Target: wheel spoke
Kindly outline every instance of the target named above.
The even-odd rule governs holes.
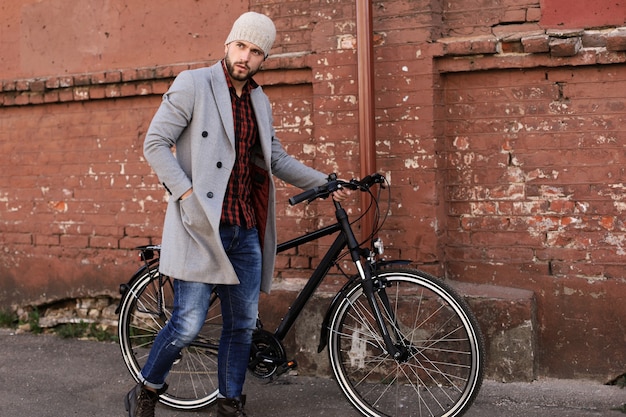
[[[173,282],[168,278],[159,279],[159,275],[156,270],[145,274],[135,281],[123,298],[120,309],[119,332],[120,345],[125,363],[134,378],[138,381],[141,368],[147,360],[154,339],[170,317],[173,304]],[[213,402],[217,395],[217,347],[221,330],[220,300],[214,297],[204,326],[198,339],[182,351],[181,358],[175,362],[169,374],[167,382],[169,386],[168,391],[160,397],[161,402],[176,408],[189,410],[201,408]]]
[[[349,291],[333,314],[329,336],[329,356],[334,375],[344,394],[362,414],[375,417],[382,416],[410,417],[414,416],[451,417],[460,415],[470,406],[481,385],[483,344],[475,319],[464,301],[452,290],[434,278],[416,270],[385,270],[376,277],[382,284],[379,293],[385,325],[397,348],[406,349],[406,355],[398,362],[389,353],[361,287],[356,287]]]

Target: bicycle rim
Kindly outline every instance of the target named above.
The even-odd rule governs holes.
[[[153,265],[150,270],[132,283],[125,295],[120,310],[118,332],[121,350],[124,361],[135,381],[139,382],[141,369],[146,362],[155,337],[171,316],[173,305],[173,287],[171,278],[164,277],[162,291],[159,291],[159,273]],[[219,299],[214,297],[201,333],[192,344],[181,352],[181,356],[174,364],[167,378],[168,389],[166,393],[160,396],[160,402],[174,408],[189,410],[197,409],[207,406],[216,400],[218,391],[217,368],[217,349],[222,325]],[[159,294],[161,294],[162,314],[159,314]]]
[[[386,325],[396,345],[406,349],[408,356],[397,362],[387,351],[360,284],[349,290],[333,313],[329,335],[329,358],[334,375],[344,394],[356,409],[365,416],[376,417],[384,416],[403,417],[423,416],[438,417],[461,416],[472,404],[481,386],[483,374],[484,342],[476,321],[464,300],[443,282],[418,270],[396,270],[390,269],[378,273],[375,277],[382,285],[389,301],[390,311],[384,313]],[[380,303],[381,290],[377,290],[377,297]]]

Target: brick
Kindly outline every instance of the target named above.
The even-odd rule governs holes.
[[[29,85],[30,91],[35,92],[41,92],[45,91],[46,87],[46,84],[44,80],[33,80]]]
[[[449,38],[447,39],[439,40],[443,45],[444,55],[466,55],[470,54],[471,46],[471,41],[468,39],[455,39]]]
[[[30,245],[33,240],[33,235],[30,233],[18,233],[20,232],[14,233],[10,232],[8,233],[3,233],[0,237],[0,242],[7,244],[17,244]]]
[[[93,236],[89,238],[89,247],[94,248],[118,248],[118,238],[111,236]]]
[[[35,105],[38,104],[42,104],[44,101],[44,94],[40,93],[31,93],[29,96],[29,104]]]
[[[523,51],[526,53],[546,53],[550,51],[549,40],[549,36],[543,34],[539,35],[524,37],[520,40],[523,47]]]
[[[16,81],[6,80],[2,82],[2,91],[16,91],[17,87],[16,86]]]
[[[496,53],[496,48],[497,42],[495,37],[491,36],[485,36],[487,37],[465,38],[448,38],[440,41],[444,46],[444,53],[447,55],[461,55],[484,54],[491,54]]]
[[[137,247],[150,244],[150,239],[146,238],[139,238],[123,237],[123,238],[119,240],[119,248],[122,249],[133,249]]]
[[[73,99],[77,101],[80,101],[89,100],[89,87],[75,87],[73,90]]]
[[[55,89],[60,87],[60,79],[57,77],[52,77],[45,80],[45,88],[50,89]]]
[[[504,40],[519,40],[524,36],[528,36],[546,33],[538,24],[534,23],[522,23],[520,24],[512,24],[495,26],[491,29],[493,34],[497,39]]]
[[[74,85],[74,78],[70,76],[61,76],[63,77],[59,77],[59,87],[63,88],[68,87],[73,87]]]
[[[559,57],[568,57],[576,55],[580,51],[582,44],[581,39],[577,37],[569,38],[557,38],[551,37],[549,41],[550,53],[552,56]]]
[[[583,34],[582,39],[583,47],[588,48],[606,48],[607,44],[607,30],[586,30]]]
[[[471,52],[474,54],[492,54],[496,53],[496,48],[497,42],[495,37],[488,37],[486,38],[479,38],[472,41],[471,46]]]
[[[530,7],[527,9],[526,16],[526,21],[529,22],[539,22],[541,18],[541,8],[539,7]]]
[[[506,10],[500,20],[501,23],[518,23],[525,22],[527,14],[525,9],[519,8],[521,9]]]
[[[136,70],[137,78],[139,80],[145,80],[152,79],[154,78],[155,70],[154,68],[142,68]]]
[[[140,83],[137,85],[136,94],[141,96],[146,95],[150,95],[153,93],[152,88],[152,83],[148,82],[143,82],[145,83]]]
[[[15,90],[18,91],[28,91],[30,88],[30,80],[17,80],[15,84]]]
[[[15,106],[15,102],[14,95],[10,94],[2,94],[4,95],[0,95],[0,106],[4,106],[8,107],[11,106]]]
[[[135,96],[138,92],[137,84],[135,83],[124,83],[119,86],[119,91],[121,96],[124,97]]]
[[[572,274],[589,277],[602,277],[603,273],[603,267],[600,265],[584,262],[573,262],[569,261],[565,262],[559,261],[553,261],[550,263],[552,275],[557,276],[568,276]]]
[[[115,98],[120,97],[122,96],[120,86],[116,84],[115,85],[111,85],[106,87],[106,97],[109,98]]]
[[[501,47],[501,53],[520,53],[524,52],[524,48],[521,42],[517,41],[508,41],[504,42],[504,41],[500,43]]]
[[[24,92],[15,96],[15,102],[14,100],[15,105],[25,105],[30,103],[30,94]]]
[[[169,88],[171,84],[170,82],[158,81],[152,83],[152,87],[154,95],[155,94],[164,94]]]
[[[90,79],[92,83],[97,84],[101,84],[105,83],[105,81],[106,77],[104,72],[99,72],[101,73],[95,73],[91,74]]]
[[[572,29],[568,28],[562,29],[555,29],[552,28],[545,31],[550,37],[557,38],[561,38],[563,39],[581,37],[585,31],[581,29]]]
[[[105,79],[104,79],[106,83],[116,83],[121,81],[122,76],[121,71],[106,71],[105,74]]]
[[[61,235],[60,238],[60,246],[71,248],[71,247],[78,248],[84,248],[88,247],[88,236],[70,235]]]
[[[39,246],[57,246],[60,244],[60,240],[59,235],[42,235],[36,234],[34,237],[34,245]]]
[[[106,98],[106,87],[104,86],[91,86],[89,89],[89,95],[90,99],[99,99]]]
[[[86,86],[90,84],[91,84],[91,78],[90,74],[78,74],[73,77],[74,81],[73,85],[76,86]]]
[[[138,79],[137,70],[135,69],[125,69],[121,71],[121,81],[124,82],[134,81]]]
[[[626,28],[619,28],[609,32],[606,38],[606,47],[608,51],[626,51]]]

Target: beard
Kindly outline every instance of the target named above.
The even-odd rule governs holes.
[[[225,61],[226,67],[230,76],[235,80],[240,81],[246,81],[258,72],[259,68],[253,70],[247,64],[242,62],[236,63],[232,62],[227,54],[225,57]],[[247,72],[243,74],[234,66],[238,64],[244,65],[247,70]]]

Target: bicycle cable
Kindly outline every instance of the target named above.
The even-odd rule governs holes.
[[[369,211],[375,210],[374,215],[372,232],[365,238],[359,242],[359,246],[364,246],[369,242],[379,233],[389,216],[391,204],[391,198],[390,183],[384,176],[384,186],[382,185],[378,187],[378,195],[375,197],[370,187],[364,187],[360,186],[356,188],[361,191],[366,192],[370,195],[370,203],[363,213],[355,219],[350,222],[351,226],[362,220]],[[380,201],[383,189],[387,190],[387,208],[383,216],[380,206]],[[344,251],[336,260],[338,266],[338,261],[344,258],[348,255],[349,251]]]

